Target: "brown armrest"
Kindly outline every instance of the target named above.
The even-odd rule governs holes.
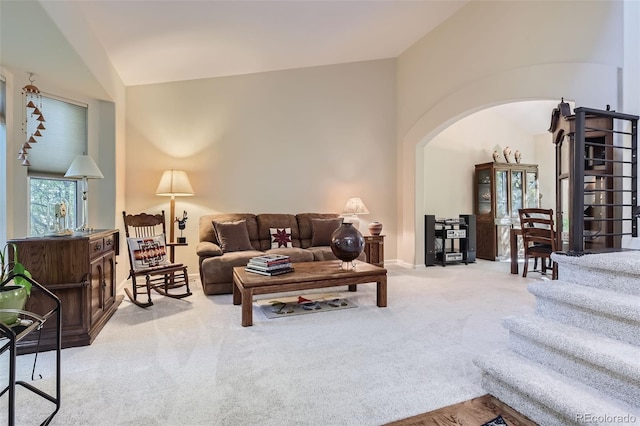
[[[208,257],[221,256],[223,253],[222,249],[217,244],[207,241],[203,241],[197,244],[196,250],[196,254],[201,257]]]

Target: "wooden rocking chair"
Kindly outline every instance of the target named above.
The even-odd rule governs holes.
[[[127,241],[130,266],[129,277],[132,281],[132,293],[125,287],[125,292],[134,304],[145,308],[153,305],[151,297],[151,288],[163,296],[175,298],[183,298],[191,295],[186,265],[170,262],[167,258],[167,254],[165,238],[165,221],[164,210],[161,214],[151,215],[144,213],[134,215],[127,215],[123,210],[123,216]],[[139,288],[145,288],[148,300],[144,303],[138,300]],[[144,283],[137,283],[137,277],[144,277]],[[180,292],[175,292],[178,288]]]

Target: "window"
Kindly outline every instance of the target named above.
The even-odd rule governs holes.
[[[74,229],[78,227],[77,219],[82,217],[82,203],[78,196],[81,192],[78,188],[78,180],[63,177],[75,157],[87,151],[87,105],[43,94],[42,103],[42,111],[46,119],[46,127],[38,141],[29,152],[29,160],[31,164],[29,171],[29,234],[34,235],[42,235],[64,229]],[[59,207],[63,202],[66,207],[66,215],[61,218]]]
[[[29,189],[30,221],[29,226],[32,235],[42,235],[64,229],[72,229],[76,228],[76,220],[79,211],[78,204],[77,189],[78,181],[69,179],[50,177],[45,177],[29,176]],[[60,216],[60,206],[63,202],[66,206],[66,214]]]

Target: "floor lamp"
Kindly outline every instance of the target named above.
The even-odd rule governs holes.
[[[174,244],[174,224],[176,220],[175,211],[175,196],[193,196],[194,192],[185,171],[172,169],[164,171],[160,181],[156,190],[156,195],[163,196],[170,196],[170,229],[169,242]]]
[[[83,225],[77,230],[82,231],[90,231],[94,228],[89,227],[88,222],[88,179],[100,179],[104,178],[102,173],[94,161],[90,156],[84,154],[76,156],[66,173],[64,177],[77,178],[82,178],[83,184],[82,190],[83,196]]]

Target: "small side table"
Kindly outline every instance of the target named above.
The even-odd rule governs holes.
[[[364,236],[365,244],[364,251],[366,255],[366,262],[380,267],[384,267],[384,235],[380,235],[374,236],[368,235]]]
[[[178,246],[187,246],[188,244],[189,243],[185,243],[169,242],[165,245],[169,247],[169,261],[174,264],[175,254],[175,247]]]

